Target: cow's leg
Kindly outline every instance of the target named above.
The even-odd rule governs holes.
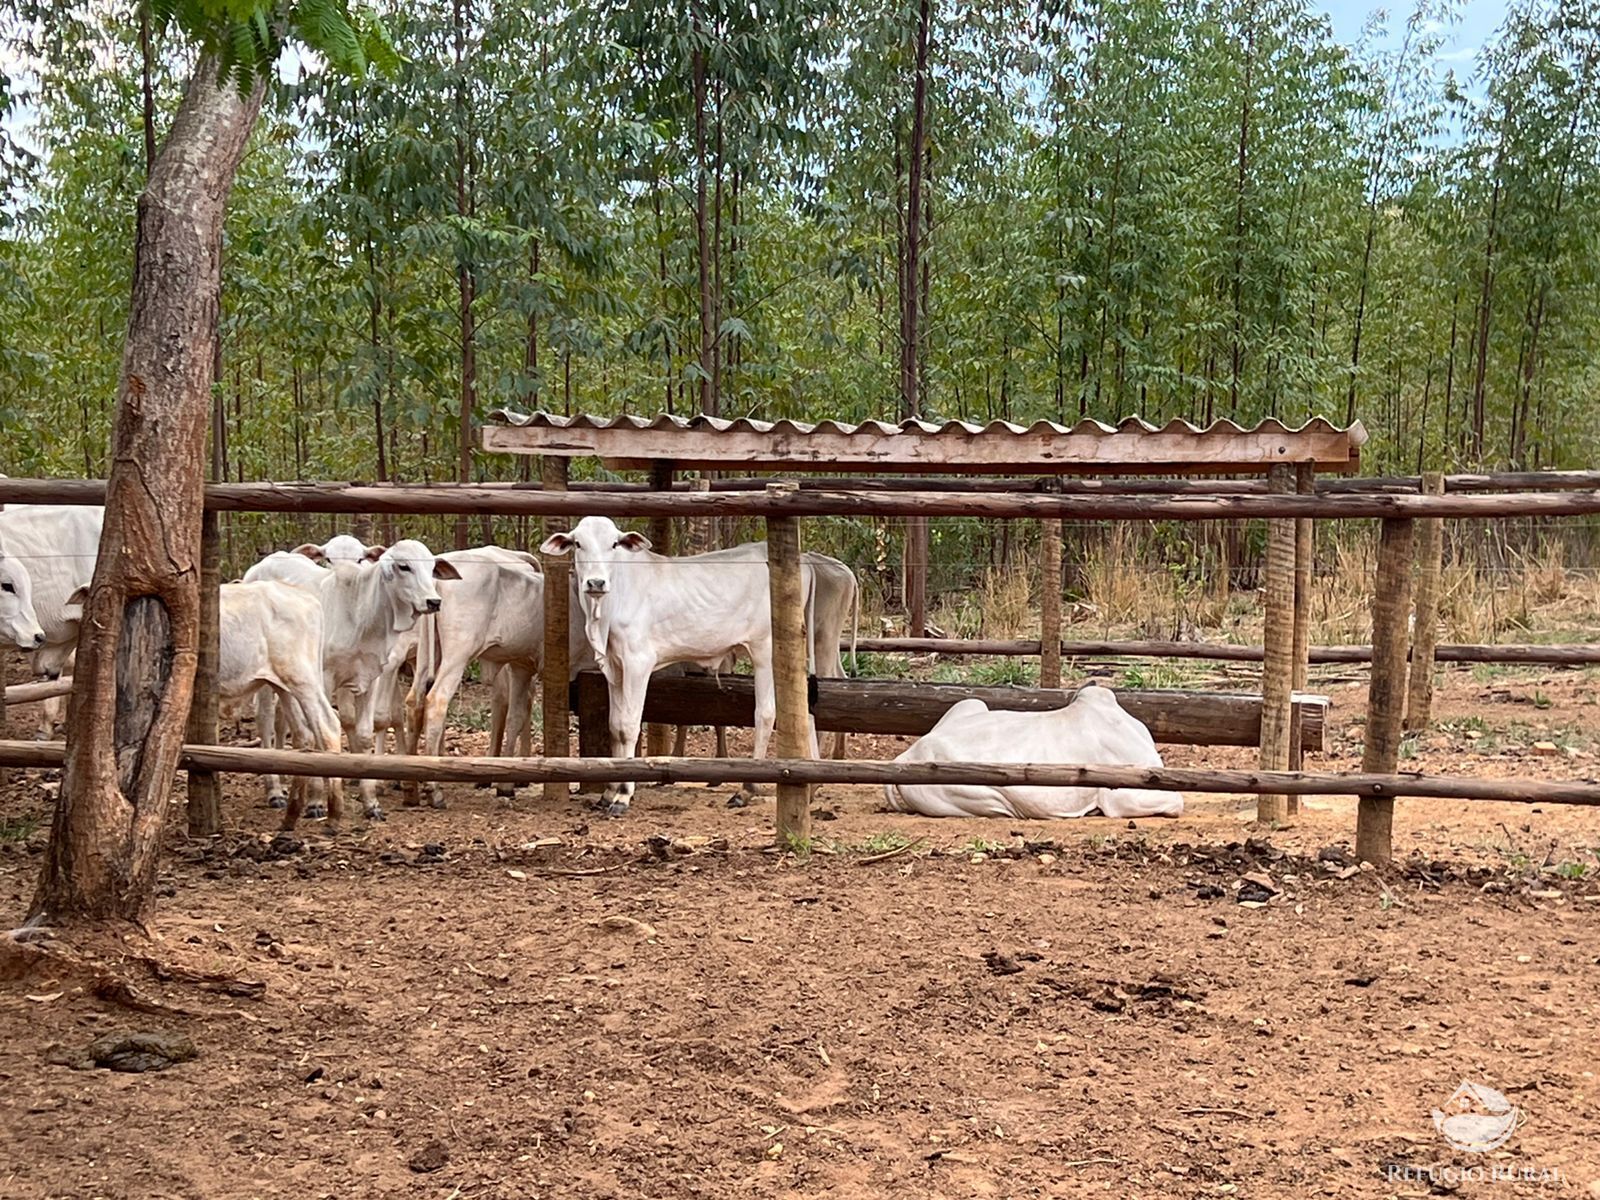
[[[847,734],[843,731],[839,731],[834,734],[830,755],[834,760],[844,760],[847,756]]]
[[[725,727],[716,726],[714,730],[715,744],[715,757],[722,758],[728,757],[728,747]]]
[[[680,724],[675,727],[675,733],[674,744],[672,753],[674,757],[685,757],[688,726]]]
[[[52,740],[57,729],[64,726],[66,705],[65,697],[50,697],[41,703],[40,730],[36,732],[36,740]]]
[[[281,690],[275,686],[271,689],[275,699],[275,734],[280,745],[293,744],[297,750],[321,750],[323,746],[311,723],[312,717],[293,691]],[[327,816],[325,781],[295,774],[288,782],[288,806],[309,819],[320,819]]]
[[[771,659],[771,647],[769,642],[765,647],[751,646],[751,653],[753,670],[754,712],[754,737],[753,758],[761,759],[766,757],[775,723],[776,714],[774,674]],[[758,788],[746,781],[729,800],[729,807],[744,807],[757,795]]]
[[[639,736],[647,690],[654,662],[631,661],[623,664],[618,684],[611,687],[610,714],[613,757],[633,759]],[[601,797],[610,816],[623,816],[629,811],[635,786],[632,781],[611,783]]]
[[[467,655],[447,651],[439,661],[424,707],[424,735],[425,753],[435,756],[442,755],[449,704],[461,684],[467,663]],[[431,785],[431,806],[442,809],[446,806],[443,786],[436,782]]]
[[[260,745],[264,749],[278,749],[283,743],[279,731],[279,708],[277,692],[271,688],[263,687],[257,691],[255,698],[256,722]],[[268,805],[273,808],[286,808],[287,793],[280,775],[270,774],[265,777]]]
[[[530,756],[532,673],[528,667],[509,663],[501,670],[497,679],[497,694],[503,697],[503,717],[502,742],[496,753],[507,756]],[[516,785],[508,783],[497,784],[499,794],[511,799],[516,793]]]
[[[376,698],[373,689],[369,689],[353,696],[353,709],[349,737],[352,752],[358,754],[369,753],[372,745],[374,726],[374,703]],[[364,811],[369,818],[376,820],[383,818],[383,812],[377,798],[377,785],[375,780],[363,778],[358,785]]]
[[[318,679],[303,681],[297,690],[297,700],[306,728],[306,740],[302,744],[325,753],[338,754],[341,750],[339,718]],[[343,816],[343,778],[329,777],[320,782],[326,797],[328,814],[333,821],[340,821]],[[382,809],[367,809],[367,817],[376,820],[383,819]]]

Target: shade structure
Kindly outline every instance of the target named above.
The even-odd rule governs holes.
[[[542,412],[520,413],[502,409],[492,413],[481,438],[484,451],[569,458],[592,457],[614,470],[640,470],[662,461],[681,469],[727,471],[1012,474],[1118,475],[1259,474],[1278,464],[1307,464],[1320,473],[1349,474],[1359,468],[1359,449],[1368,436],[1359,421],[1343,429],[1318,416],[1295,428],[1271,418],[1249,428],[1223,419],[1202,428],[1176,419],[1158,427],[1133,416],[1113,425],[1084,419],[1071,426],[1043,421],[1026,426],[1005,422],[866,421],[858,424],[673,416],[567,416]]]

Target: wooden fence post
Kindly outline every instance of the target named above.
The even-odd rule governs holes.
[[[1046,519],[1041,522],[1041,659],[1039,686],[1043,688],[1060,688],[1062,675],[1061,636],[1062,632],[1061,529],[1059,520]]]
[[[1308,685],[1310,608],[1314,560],[1314,527],[1312,518],[1298,518],[1295,523],[1294,675],[1293,690],[1304,691]],[[1302,463],[1296,467],[1296,492],[1305,495],[1315,494],[1314,464]]]
[[[698,516],[686,518],[686,526],[684,551],[688,554],[704,553],[714,548],[712,518]],[[691,480],[689,486],[692,493],[699,498],[710,494],[710,480],[702,474],[702,477]]]
[[[198,638],[195,680],[185,735],[187,743],[213,745],[219,741],[219,703],[217,679],[219,657],[220,583],[220,541],[217,512],[207,510],[202,519]],[[213,771],[189,770],[187,780],[187,828],[190,837],[209,837],[222,831],[220,780]]]
[[[1443,546],[1443,521],[1438,518],[1423,518],[1420,523],[1417,540],[1418,569],[1412,634],[1407,702],[1403,728],[1408,731],[1424,730],[1430,722],[1440,600]],[[1444,495],[1444,475],[1438,471],[1423,474],[1421,492],[1428,495]]]
[[[776,703],[777,710],[773,752],[777,758],[809,758],[809,725],[806,648],[801,573],[801,555],[798,518],[770,517],[766,520]],[[810,787],[805,784],[777,784],[776,840],[780,846],[802,847],[810,843]],[[768,493],[796,490],[793,481],[768,485]]]
[[[1300,518],[1295,521],[1294,618],[1293,663],[1293,692],[1307,690],[1309,677],[1309,627],[1314,558],[1314,526],[1311,518]],[[1314,463],[1297,464],[1295,475],[1295,491],[1300,494],[1315,494]],[[1291,731],[1289,767],[1294,770],[1303,769],[1303,753],[1297,724]],[[1300,807],[1299,795],[1290,795],[1286,797],[1286,814],[1292,817],[1298,814]]]
[[[1411,576],[1414,557],[1414,521],[1409,518],[1389,518],[1381,522],[1372,613],[1372,664],[1364,738],[1362,771],[1393,773],[1398,761],[1406,680],[1407,628],[1411,605]],[[1356,839],[1356,858],[1361,861],[1380,862],[1390,859],[1394,799],[1365,796],[1359,798]]]
[[[671,726],[651,722],[645,729],[645,751],[648,756],[656,757],[665,756],[671,752]],[[653,545],[654,552],[666,556],[673,555],[671,517],[656,517],[649,520],[648,535]],[[652,490],[666,492],[671,490],[674,478],[674,468],[671,460],[654,460],[650,469],[650,485]]]
[[[544,559],[545,600],[544,655],[541,682],[541,694],[544,757],[565,757],[570,749],[568,692],[569,674],[569,651],[568,647],[570,562],[569,557],[546,555]],[[566,458],[547,455],[540,460],[543,490],[562,492],[568,491],[568,462]],[[544,801],[553,802],[569,799],[570,791],[566,782],[546,782],[543,789]]]
[[[1268,520],[1265,565],[1265,600],[1263,640],[1262,709],[1259,766],[1264,770],[1288,770],[1291,750],[1291,699],[1294,688],[1295,562],[1296,521],[1290,518],[1276,518]],[[1287,796],[1264,794],[1258,798],[1257,821],[1264,823],[1282,822],[1288,818]],[[1293,489],[1292,470],[1286,463],[1270,467],[1269,484],[1273,492],[1289,492]]]

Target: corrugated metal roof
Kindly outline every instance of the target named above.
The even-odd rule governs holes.
[[[941,423],[911,418],[897,424],[876,420],[852,424],[829,420],[812,423],[782,419],[770,422],[744,417],[729,419],[704,415],[682,416],[662,413],[652,418],[628,413],[607,418],[585,414],[570,416],[545,412],[520,413],[509,409],[496,409],[487,415],[490,421],[514,427],[542,427],[555,429],[714,430],[718,432],[867,434],[882,436],[904,433],[984,435],[988,436],[1049,434],[1113,434],[1121,432],[1176,433],[1207,436],[1214,435],[1262,434],[1292,436],[1310,433],[1349,435],[1353,446],[1363,445],[1369,435],[1359,420],[1345,429],[1320,416],[1312,418],[1296,428],[1271,417],[1247,428],[1225,418],[1202,427],[1176,417],[1160,427],[1133,415],[1114,425],[1086,418],[1070,426],[1043,420],[1026,425],[997,420],[985,424],[954,419]]]
[[[954,469],[980,473],[1253,472],[1275,463],[1313,463],[1319,470],[1353,471],[1368,433],[1359,422],[1343,429],[1318,416],[1295,428],[1271,418],[1249,428],[1224,419],[1202,427],[1177,419],[1158,426],[1132,416],[1115,425],[1086,419],[1074,424],[907,420],[897,424],[874,420],[857,424],[669,415],[572,416],[501,409],[492,413],[483,437],[485,450],[577,457],[597,456],[616,466],[634,467],[665,459],[687,468],[741,465],[750,469],[808,470],[831,469],[915,472]]]

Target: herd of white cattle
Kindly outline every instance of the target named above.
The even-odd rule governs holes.
[[[376,547],[344,535],[273,553],[220,589],[218,701],[235,710],[253,702],[261,743],[324,751],[385,752],[388,737],[401,753],[442,754],[448,706],[473,660],[493,692],[489,754],[531,754],[531,700],[544,649],[544,576],[536,555],[490,545],[436,555],[417,539]],[[648,538],[590,516],[543,542],[542,552],[571,557],[570,670],[599,669],[609,685],[611,755],[631,758],[637,748],[648,680],[658,670],[680,663],[725,673],[741,655],[751,663],[755,697],[754,756],[765,756],[776,718],[766,545],[753,543],[697,555],[670,557],[654,553]],[[0,631],[33,656],[34,672],[53,678],[69,672],[99,543],[104,510],[85,506],[7,505],[0,513]],[[954,705],[899,761],[1069,762],[1161,766],[1151,735],[1102,688],[1089,687],[1064,709],[1046,713],[993,712],[976,699]],[[1081,788],[938,785],[886,785],[889,808],[931,815],[1039,817],[1178,815],[1183,804],[1177,793]],[[844,633],[859,626],[859,583],[846,563],[810,551],[803,556],[802,584],[811,671],[824,678],[842,678]],[[337,778],[283,782],[267,777],[267,799],[291,828],[300,816],[341,818],[344,788]],[[628,812],[634,784],[619,781],[606,790],[601,803],[612,816]],[[382,819],[375,780],[358,783],[365,816]],[[62,715],[60,701],[44,706],[40,733],[51,737]],[[431,803],[443,808],[443,791],[435,784]],[[420,800],[412,784],[406,802]]]

